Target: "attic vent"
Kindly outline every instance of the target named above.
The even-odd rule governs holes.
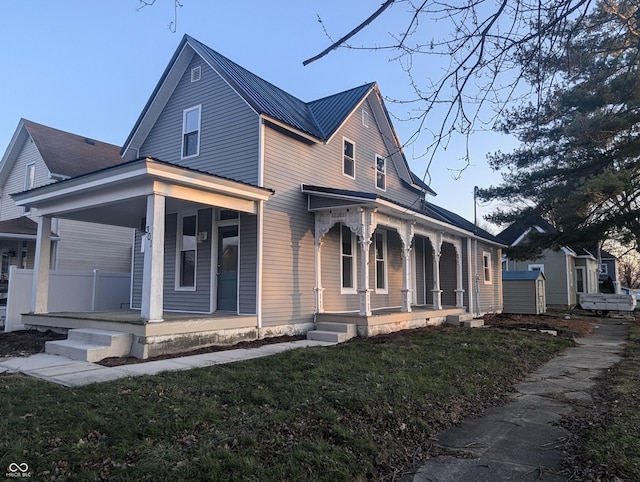
[[[86,138],[84,139],[85,143],[86,143],[90,145],[95,145],[95,140],[88,138]]]
[[[191,82],[195,82],[200,80],[201,78],[201,67],[199,66],[194,68],[191,71]]]
[[[362,112],[362,123],[364,127],[369,127],[369,112],[363,109]]]

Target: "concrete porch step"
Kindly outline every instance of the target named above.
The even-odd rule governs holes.
[[[480,327],[484,326],[484,321],[481,319],[475,319],[471,313],[463,313],[459,314],[447,315],[446,320],[446,324],[460,327],[471,328]]]
[[[307,332],[307,339],[310,340],[322,341],[336,343],[341,343],[357,336],[357,328],[356,324],[348,323],[326,322],[317,322],[315,330],[311,330]]]
[[[133,339],[133,335],[129,333],[106,330],[90,329],[70,329],[66,340],[51,341],[45,342],[45,352],[49,354],[57,354],[75,360],[94,362],[111,357],[121,357],[129,355]]]

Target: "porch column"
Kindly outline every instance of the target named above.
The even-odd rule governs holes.
[[[411,249],[414,232],[414,227],[413,223],[406,223],[402,230],[404,232],[400,234],[402,245],[402,269],[403,273],[402,296],[402,312],[412,312],[411,305],[413,298],[411,263]]]
[[[434,283],[432,292],[433,294],[433,308],[436,310],[442,310],[442,291],[440,287],[440,260],[442,253],[441,254],[443,240],[442,239],[442,233],[437,233],[433,249],[433,265]]]
[[[164,264],[164,240],[165,218],[165,197],[157,194],[151,194],[147,196],[146,225],[145,236],[143,240],[144,250],[143,278],[142,287],[141,316],[145,321],[153,322],[162,321],[163,317],[163,286]]]
[[[48,308],[49,282],[49,278],[51,251],[51,228],[52,220],[50,216],[40,216],[38,222],[34,268],[31,302],[30,311],[34,313],[48,313]]]
[[[373,233],[376,227],[375,211],[362,209],[360,212],[360,226],[358,226],[358,236],[361,249],[361,287],[359,291],[360,299],[360,316],[371,316],[371,291],[369,283],[369,254]]]
[[[462,277],[463,270],[462,269],[462,243],[459,244],[461,245],[455,244],[456,254],[456,263],[457,281],[455,293],[456,293],[456,307],[460,308],[464,307],[464,293]]]
[[[315,284],[316,304],[316,313],[324,313],[323,296],[324,288],[322,287],[321,262],[321,250],[322,242],[320,239],[316,239],[314,244],[315,246],[315,270],[316,280]]]

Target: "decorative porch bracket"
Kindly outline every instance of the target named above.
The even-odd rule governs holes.
[[[372,243],[372,237],[377,225],[376,214],[376,209],[361,209],[359,211],[359,223],[349,222],[346,225],[358,236],[358,240],[361,248],[361,271],[360,288],[358,292],[360,296],[360,316],[371,316],[371,290],[369,284],[369,257],[370,247]]]

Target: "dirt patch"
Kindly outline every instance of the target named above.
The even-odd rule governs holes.
[[[581,314],[560,314],[527,315],[505,314],[485,315],[484,320],[486,326],[492,326],[504,328],[519,329],[554,330],[559,336],[571,338],[577,338],[585,336],[592,332],[594,324],[598,322],[598,318],[588,316]]]
[[[46,341],[65,339],[66,335],[53,332],[54,331],[23,330],[4,333],[0,333],[0,358],[9,357],[22,357],[44,352]]]

